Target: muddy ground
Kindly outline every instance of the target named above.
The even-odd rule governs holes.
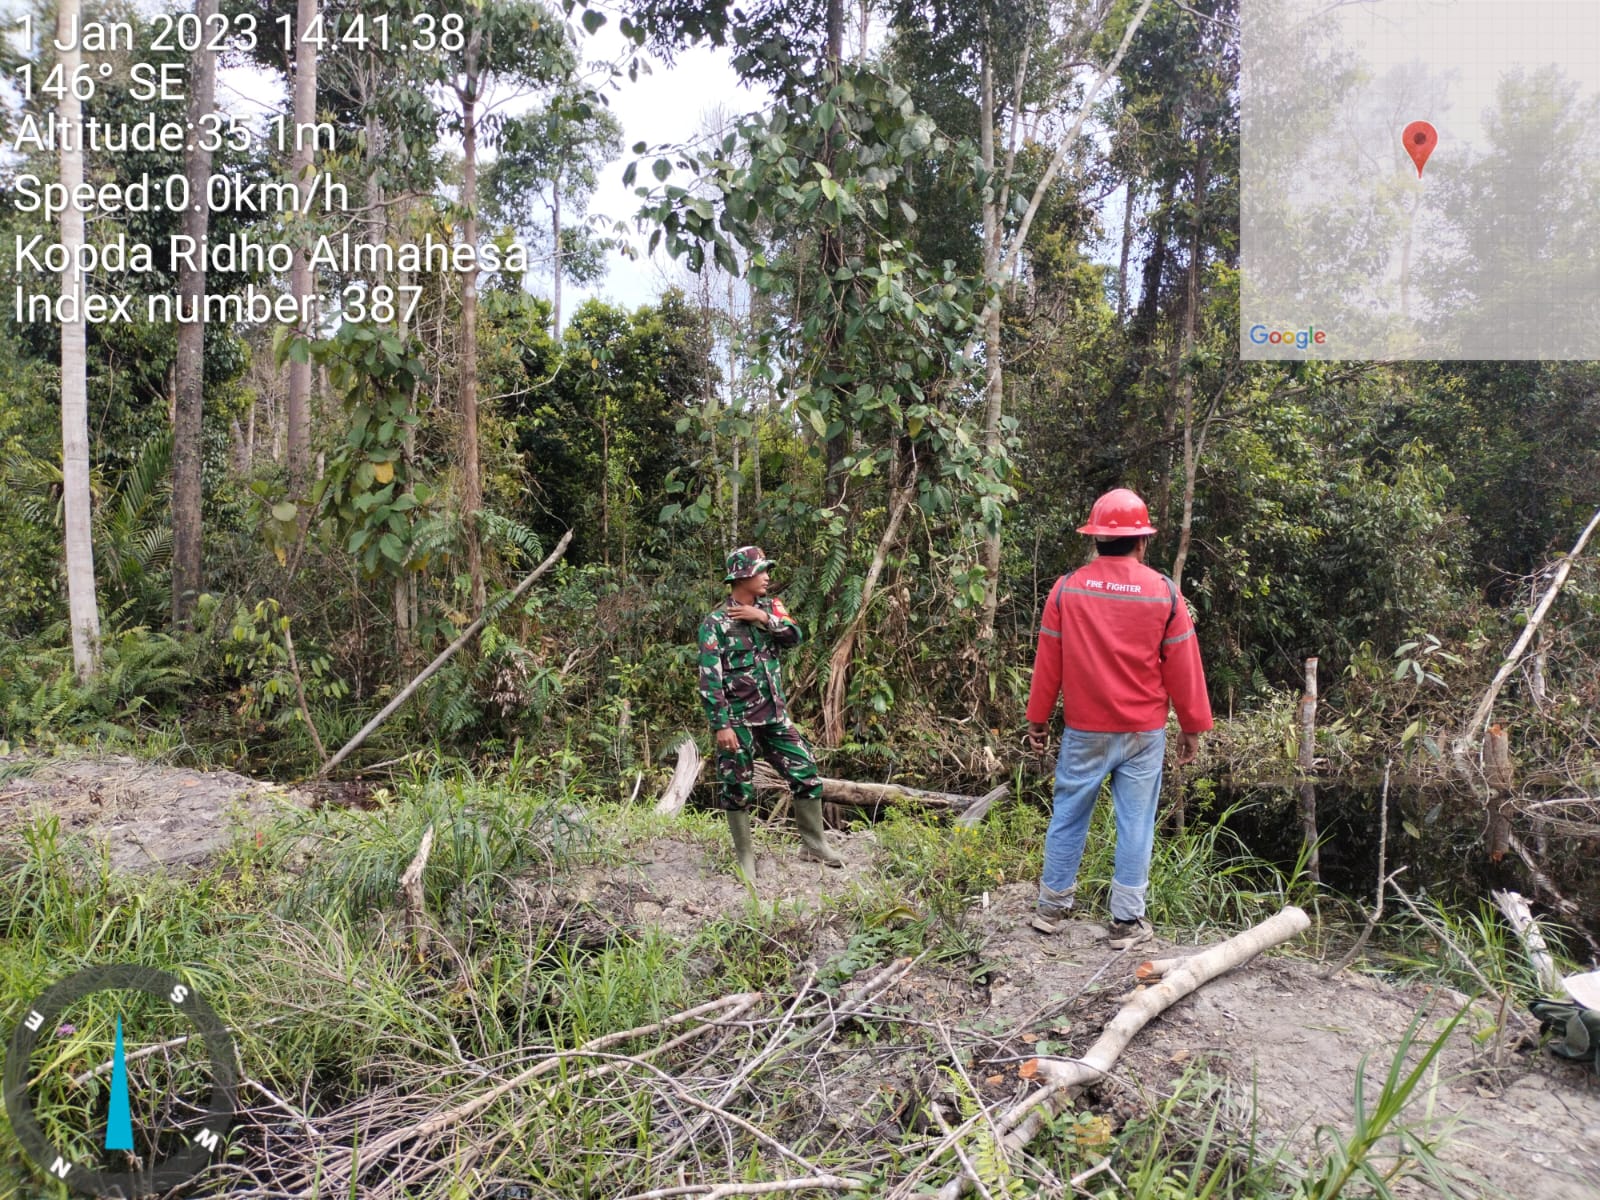
[[[1241,1131],[1253,1122],[1263,1143],[1306,1151],[1322,1125],[1349,1130],[1357,1072],[1370,1054],[1373,1095],[1410,1021],[1433,1002],[1436,1026],[1456,1005],[1421,986],[1396,987],[1349,970],[1323,980],[1323,967],[1290,948],[1255,961],[1207,985],[1163,1014],[1136,1038],[1118,1066],[1117,1078],[1090,1096],[1090,1103],[1114,1116],[1130,1116],[1197,1063],[1229,1083],[1230,1100],[1218,1108]],[[992,1055],[973,1064],[987,1100],[999,1103],[1027,1092],[1017,1068],[1042,1048],[1069,1057],[1089,1046],[1130,986],[1136,960],[1184,949],[1164,941],[1119,956],[1100,945],[1101,927],[1086,918],[1049,937],[1028,927],[1033,886],[1013,883],[972,901],[967,923],[977,949],[970,962],[916,967],[886,1000],[953,1028],[979,1030]],[[1523,1036],[1481,1040],[1491,1015],[1478,1010],[1457,1028],[1431,1093],[1421,1100],[1447,1135],[1442,1157],[1477,1180],[1463,1194],[1534,1200],[1600,1199],[1600,1086],[1592,1072],[1552,1059]],[[283,802],[311,804],[340,799],[293,793],[234,774],[158,767],[127,760],[0,760],[0,841],[14,837],[18,823],[45,810],[59,815],[63,832],[101,841],[118,869],[177,868],[215,855],[234,836],[264,826]],[[625,863],[589,868],[560,883],[526,880],[550,907],[579,913],[591,924],[681,936],[748,912],[752,897],[727,873],[728,855],[688,839],[662,838],[629,845]],[[820,966],[845,949],[846,935],[827,912],[828,897],[879,884],[871,832],[832,835],[848,861],[841,872],[797,860],[791,829],[761,829],[759,892],[807,927],[811,964]],[[868,1084],[841,1077],[824,1091],[839,1128],[879,1121],[885,1075],[879,1062]]]

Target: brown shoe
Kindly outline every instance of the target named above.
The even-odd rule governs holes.
[[[1115,950],[1130,949],[1153,939],[1153,928],[1150,922],[1142,916],[1128,921],[1113,920],[1109,925],[1106,943],[1109,948]]]
[[[1069,907],[1050,906],[1041,904],[1036,909],[1030,923],[1032,928],[1044,934],[1054,934],[1071,919],[1072,911]]]

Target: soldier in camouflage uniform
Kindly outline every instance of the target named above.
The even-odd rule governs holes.
[[[822,787],[809,745],[789,719],[777,650],[800,644],[803,633],[778,597],[768,598],[769,568],[775,565],[758,546],[746,546],[729,553],[726,564],[730,596],[702,621],[699,631],[699,692],[716,740],[716,760],[721,806],[726,810],[740,872],[749,880],[755,879],[755,860],[748,813],[754,797],[754,755],[759,752],[790,785],[802,844],[801,858],[838,868],[844,862],[825,840],[821,813]]]

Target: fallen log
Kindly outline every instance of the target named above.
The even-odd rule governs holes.
[[[823,801],[861,807],[876,807],[884,804],[901,803],[917,804],[927,807],[966,810],[976,802],[974,797],[956,794],[923,790],[896,784],[868,783],[822,777]],[[755,767],[754,782],[759,790],[780,790],[788,788],[777,772],[766,763],[758,762]]]
[[[681,812],[690,793],[698,780],[702,767],[702,760],[698,746],[692,737],[684,736],[677,745],[677,761],[672,777],[653,810],[659,815],[672,816]]]
[[[1123,1006],[1091,1048],[1079,1059],[1038,1058],[1038,1075],[1045,1084],[998,1119],[998,1127],[1007,1131],[998,1144],[1001,1152],[1012,1156],[1020,1152],[1045,1125],[1086,1087],[1107,1076],[1132,1037],[1166,1008],[1211,980],[1307,929],[1311,921],[1304,911],[1291,905],[1266,921],[1215,946],[1181,960],[1160,960],[1166,973],[1159,982],[1141,990]],[[974,1185],[971,1176],[965,1172],[948,1182],[938,1193],[940,1200],[957,1200]]]

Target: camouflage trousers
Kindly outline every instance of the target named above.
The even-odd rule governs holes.
[[[748,811],[755,799],[754,758],[758,752],[789,785],[795,800],[821,799],[822,787],[817,767],[808,743],[791,722],[786,719],[778,722],[733,728],[739,742],[738,752],[716,748],[716,770],[719,783],[720,808],[730,811]]]

